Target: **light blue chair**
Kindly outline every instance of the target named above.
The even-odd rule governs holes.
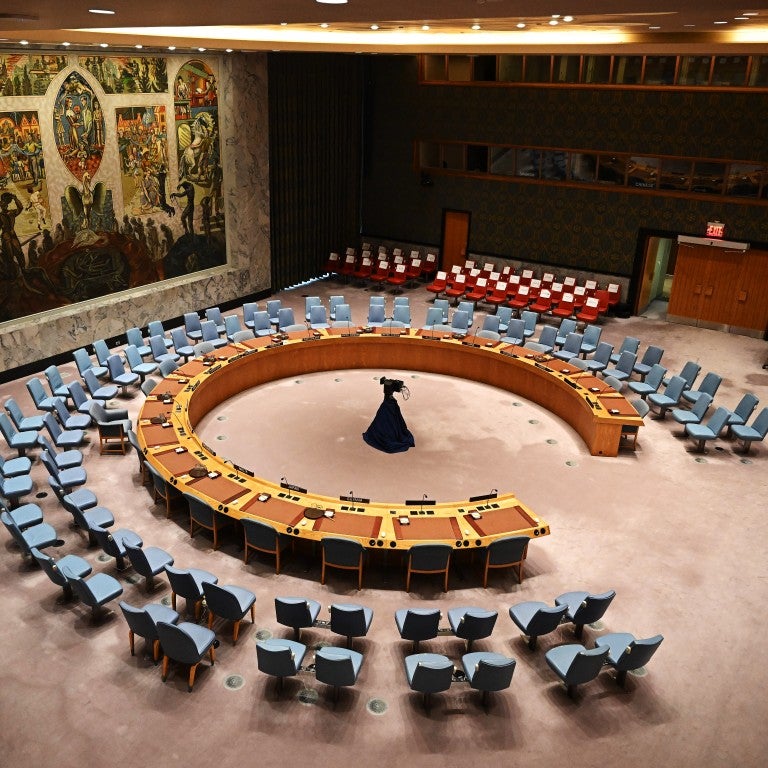
[[[567,606],[565,620],[574,624],[575,636],[581,638],[584,625],[593,623],[600,620],[610,605],[616,594],[613,589],[604,593],[596,594],[591,594],[585,591],[575,591],[564,593],[555,598],[555,604]]]
[[[598,675],[609,654],[609,648],[596,648],[588,650],[581,644],[567,644],[550,649],[545,655],[545,661],[566,686],[568,696],[572,697],[577,686],[594,680]]]
[[[610,362],[610,359],[613,352],[613,346],[606,342],[600,341],[593,356],[585,359],[586,365],[586,370],[595,373],[605,370]]]
[[[229,315],[224,318],[225,330],[225,334],[226,338],[230,343],[234,343],[234,337],[236,333],[242,332],[243,329],[240,323],[238,316],[234,315]]]
[[[512,319],[513,311],[511,307],[499,305],[495,314],[499,321],[499,331],[502,335],[506,333],[510,320]]]
[[[639,349],[640,342],[638,338],[628,336],[624,338],[618,350],[611,355],[611,362],[618,363],[619,360],[622,353],[629,352],[636,355]]]
[[[282,307],[281,300],[277,299],[267,300],[265,308],[269,316],[271,324],[275,325],[279,325],[279,311]]]
[[[32,546],[31,551],[32,556],[53,583],[62,588],[64,600],[71,600],[74,596],[71,584],[61,571],[62,567],[81,578],[90,575],[92,567],[85,559],[73,554],[68,554],[56,561],[53,557]]]
[[[703,453],[706,442],[717,439],[725,426],[731,413],[726,407],[718,407],[705,424],[685,424],[685,434],[696,442],[695,450]]]
[[[125,543],[126,553],[135,571],[145,578],[146,591],[151,591],[154,587],[154,576],[164,572],[166,565],[173,565],[174,559],[169,553],[158,547],[146,547]]]
[[[331,295],[329,298],[329,316],[331,321],[335,321],[339,319],[344,319],[337,317],[337,308],[339,305],[348,304],[345,299],[343,295]]]
[[[453,313],[450,324],[452,333],[463,336],[466,335],[469,329],[469,317],[466,311],[457,309]]]
[[[53,397],[47,395],[42,383],[39,378],[32,378],[26,382],[26,387],[37,409],[44,411],[54,411],[54,406]],[[94,381],[96,380],[95,373],[89,369],[83,374],[84,378],[90,373]]]
[[[333,603],[330,607],[330,631],[346,637],[347,648],[352,648],[352,638],[366,636],[373,620],[373,612],[370,608],[356,604],[344,603]]]
[[[31,430],[17,431],[5,413],[0,413],[0,430],[9,448],[17,451],[19,456],[23,456],[28,448],[29,450],[37,444],[37,431]],[[53,417],[50,413],[46,413],[54,422]]]
[[[155,362],[145,362],[140,354],[139,350],[134,345],[130,344],[125,347],[123,353],[126,361],[132,373],[136,374],[139,378],[140,384],[144,382],[146,376],[157,372],[159,365]]]
[[[315,675],[317,680],[333,687],[334,692],[333,699],[337,701],[339,688],[352,686],[356,683],[363,661],[363,655],[349,648],[327,647],[322,647],[315,653]]]
[[[396,610],[395,619],[398,631],[402,639],[412,641],[414,654],[419,652],[419,642],[436,638],[439,631],[439,623],[441,616],[439,609],[435,608],[411,608]]]
[[[300,629],[314,627],[321,608],[320,602],[300,597],[277,597],[274,599],[276,619],[279,624],[293,628],[293,640],[298,641],[300,637]]]
[[[186,312],[183,316],[185,332],[188,338],[194,343],[198,342],[202,340],[202,331],[200,318],[197,312]]]
[[[13,514],[14,510],[0,512],[0,519],[12,537],[19,546],[24,557],[31,558],[33,548],[40,550],[57,543],[59,540],[55,530],[52,526],[44,522],[29,525],[22,531],[17,524]],[[6,493],[1,494],[8,498]]]
[[[202,336],[202,342],[210,342],[216,348],[224,347],[227,343],[227,338],[220,338],[217,324],[212,320],[205,320],[201,322]]]
[[[188,691],[192,693],[197,668],[204,657],[208,655],[212,667],[215,663],[215,652],[214,645],[216,638],[215,633],[208,629],[189,622],[181,622],[176,624],[159,620],[156,624],[158,638],[163,651],[162,678],[163,682],[167,681],[170,660],[189,666],[188,685]]]
[[[610,633],[596,638],[595,644],[597,648],[608,648],[608,653],[605,662],[617,671],[617,683],[624,688],[627,673],[638,670],[646,665],[658,649],[664,637],[660,634],[644,639],[636,639],[631,633]]]
[[[117,396],[118,390],[117,385],[110,383],[101,385],[92,369],[89,369],[84,372],[82,377],[91,399],[107,401]],[[51,400],[51,407],[45,410],[53,410],[53,404]]]
[[[673,376],[669,381],[664,391],[651,394],[647,396],[646,401],[652,409],[657,408],[659,419],[664,419],[668,410],[678,406],[681,400],[686,382],[681,376]]]
[[[581,351],[583,357],[594,354],[601,339],[602,329],[601,327],[593,324],[588,324],[583,331],[583,337]]]
[[[768,407],[761,410],[754,420],[751,425],[734,425],[731,429],[733,437],[742,441],[744,453],[748,453],[751,447],[752,443],[763,441],[768,433]]]
[[[524,333],[527,340],[534,335],[537,323],[539,318],[538,313],[524,309],[520,314],[520,318],[523,319],[525,328]]]
[[[147,331],[148,338],[155,336],[159,336],[162,340],[167,349],[172,346],[172,340],[165,336],[165,329],[160,321],[155,320],[148,322]]]
[[[53,443],[60,448],[73,448],[84,442],[85,438],[85,431],[82,429],[62,429],[58,422],[54,418],[52,414],[48,413],[44,416],[44,425],[48,432]],[[37,434],[35,438],[37,442]]]
[[[583,337],[581,333],[573,332],[568,334],[564,344],[560,349],[553,351],[553,356],[557,359],[567,361],[580,356]]]
[[[498,615],[496,611],[475,607],[459,607],[448,610],[448,621],[455,636],[467,641],[466,651],[471,652],[474,641],[490,637],[494,628]]]
[[[678,375],[686,381],[685,389],[690,389],[693,385],[702,367],[696,361],[687,361]],[[669,384],[669,379],[667,377],[663,382],[665,386]]]
[[[620,381],[624,381],[629,379],[633,371],[636,358],[636,354],[626,351],[621,353],[618,361],[614,368],[607,368],[602,371],[603,376],[612,376]]]
[[[654,364],[641,382],[632,381],[628,382],[628,389],[644,399],[649,395],[658,391],[662,384],[667,369],[659,364]]]
[[[213,573],[200,569],[193,568],[185,569],[179,569],[167,564],[164,568],[171,587],[171,606],[175,611],[177,607],[177,597],[185,598],[187,610],[192,606],[196,621],[200,616],[204,594],[203,589],[203,582],[218,583],[218,578]]]
[[[310,327],[313,329],[328,329],[330,326],[328,320],[326,307],[321,304],[311,305],[309,309],[310,319]]]
[[[104,573],[97,573],[88,579],[78,575],[77,571],[73,570],[67,566],[60,566],[61,574],[68,580],[74,594],[78,596],[83,604],[91,608],[92,616],[94,620],[102,613],[106,604],[118,597],[123,593],[122,585],[113,577]]]
[[[264,311],[258,311],[254,313],[253,320],[253,329],[255,336],[260,337],[268,336],[274,333],[268,312]]]
[[[576,320],[571,318],[563,318],[557,330],[557,334],[555,346],[559,348],[563,346],[569,334],[576,332],[578,325]]]
[[[277,311],[277,322],[278,330],[282,331],[288,327],[297,325],[294,315],[294,310],[290,307],[280,307]],[[271,316],[270,319],[272,321]]]
[[[735,408],[730,415],[727,423],[730,433],[733,426],[745,424],[754,411],[759,401],[759,399],[752,393],[745,393]]]
[[[285,678],[296,676],[300,670],[308,648],[300,642],[284,639],[268,639],[256,642],[257,660],[257,666],[260,671],[278,678],[278,691],[282,691]]]
[[[412,690],[423,694],[425,709],[429,710],[430,703],[432,694],[447,691],[450,687],[453,679],[454,669],[453,663],[445,655],[430,653],[419,653],[405,657],[404,662],[406,675],[409,685]]]
[[[152,357],[155,363],[161,365],[168,360],[176,362],[181,356],[165,345],[164,338],[153,334],[149,339]]]
[[[131,655],[135,656],[135,636],[143,637],[151,646],[153,662],[156,666],[159,660],[160,642],[156,624],[161,621],[171,624],[177,624],[180,618],[178,613],[173,609],[161,604],[151,603],[140,608],[120,600],[119,605],[129,628],[129,644]]]
[[[111,353],[105,340],[102,339],[98,339],[93,342],[93,346],[97,359],[101,365],[106,366],[107,364],[107,360]]]
[[[553,326],[545,325],[541,330],[537,341],[525,340],[524,347],[541,354],[549,354],[554,350],[557,333],[557,329]],[[510,321],[510,329],[513,327]],[[510,336],[510,330],[506,335]]]
[[[649,344],[641,359],[634,364],[633,371],[641,376],[641,380],[647,376],[653,366],[660,363],[664,352],[663,348]]]
[[[386,322],[385,307],[383,304],[369,304],[369,307],[367,319],[367,325],[371,327],[381,327]]]
[[[564,618],[568,608],[567,604],[551,606],[539,601],[526,601],[510,607],[509,612],[510,618],[528,639],[528,646],[532,651],[536,648],[538,637],[551,633],[557,628]]]
[[[211,307],[205,310],[205,314],[206,320],[214,323],[218,334],[224,334],[226,330],[226,324],[219,307]]]
[[[139,375],[131,371],[126,371],[122,359],[117,355],[110,355],[107,360],[107,364],[109,371],[111,381],[118,386],[122,388],[122,395],[126,395],[128,386],[139,382]]]
[[[70,397],[69,385],[65,384],[58,368],[54,365],[49,365],[44,371],[52,396],[62,398],[65,400]]]
[[[151,353],[151,348],[145,342],[139,327],[130,327],[126,332],[127,345],[133,345],[141,358],[148,357]]]
[[[243,321],[244,325],[252,330],[255,330],[255,324],[254,315],[259,311],[257,302],[247,302],[242,305]]]
[[[208,629],[212,628],[215,618],[233,622],[233,646],[237,642],[241,623],[246,614],[250,612],[251,623],[255,623],[255,607],[256,595],[246,588],[234,585],[224,585],[203,581],[203,589],[208,615]]]
[[[85,348],[79,348],[72,353],[81,377],[86,370],[92,370],[98,379],[99,378],[106,376],[108,372],[106,366],[96,365],[93,362]]]
[[[510,687],[517,660],[497,653],[489,652],[474,652],[464,654],[461,659],[465,677],[471,688],[482,692],[482,705],[487,708],[490,692],[499,692]]]
[[[685,426],[689,424],[700,424],[712,402],[712,397],[705,393],[702,397],[698,398],[696,404],[691,409],[683,408],[673,408],[670,413],[674,421],[683,425],[683,436],[685,433]]]
[[[450,303],[448,299],[434,299],[433,306],[441,309],[443,319],[442,322],[446,324],[449,322],[449,317]]]
[[[314,306],[322,306],[322,299],[318,296],[305,296],[305,320],[311,322],[311,308]]]

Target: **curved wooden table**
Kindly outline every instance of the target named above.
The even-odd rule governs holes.
[[[349,368],[402,369],[446,374],[479,381],[513,392],[544,406],[575,427],[595,455],[617,455],[622,426],[643,424],[628,401],[599,379],[565,363],[531,355],[530,350],[478,339],[476,345],[434,333],[417,331],[360,333],[354,327],[351,331],[335,329],[323,332],[291,334],[278,345],[268,338],[227,345],[206,361],[194,358],[161,382],[146,400],[139,415],[138,438],[146,459],[179,491],[196,495],[222,513],[235,518],[250,517],[273,525],[278,531],[314,541],[329,535],[358,539],[367,548],[406,549],[419,542],[447,543],[457,549],[486,546],[495,539],[511,535],[543,536],[550,533],[548,524],[512,494],[437,504],[408,504],[334,498],[272,483],[217,456],[194,432],[195,427],[210,410],[237,393],[268,382],[300,374]]]

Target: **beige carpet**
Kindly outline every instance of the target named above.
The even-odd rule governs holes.
[[[214,668],[201,665],[193,694],[186,693],[186,670],[175,668],[165,685],[139,639],[133,659],[128,652],[127,628],[116,604],[105,621],[94,625],[82,604],[65,602],[44,574],[23,561],[3,529],[0,547],[0,646],[5,664],[0,702],[2,766],[17,768],[53,761],[63,766],[115,763],[198,766],[341,764],[444,766],[486,765],[763,766],[768,742],[764,726],[767,674],[759,652],[764,622],[768,445],[759,445],[746,460],[725,439],[699,457],[670,421],[647,420],[636,450],[613,459],[591,457],[572,429],[539,407],[514,396],[448,377],[403,373],[413,396],[400,404],[417,448],[394,458],[372,451],[360,438],[382,395],[372,371],[345,371],[279,382],[223,405],[202,426],[220,452],[265,475],[333,494],[349,492],[399,500],[424,493],[439,499],[511,489],[551,524],[552,535],[531,544],[522,585],[509,572],[496,573],[483,591],[474,564],[457,558],[447,595],[435,577],[415,577],[411,594],[404,592],[404,568],[396,556],[372,558],[360,593],[346,573],[333,572],[321,587],[317,553],[299,549],[277,577],[270,558],[256,556],[244,567],[240,537],[227,532],[217,553],[204,533],[190,539],[183,507],[168,520],[140,481],[136,456],[99,457],[94,434],[87,450],[88,485],[114,513],[118,526],[134,529],[150,545],[169,550],[179,567],[200,566],[257,593],[255,628],[246,622],[233,648],[230,625],[214,625],[221,643]],[[499,611],[493,636],[477,645],[518,659],[512,685],[483,710],[478,693],[459,683],[435,699],[429,715],[406,683],[402,661],[412,648],[398,637],[392,613],[401,606],[478,606]],[[574,640],[572,629],[564,626],[529,651],[508,616],[508,606],[524,600],[546,600],[571,589],[618,592],[600,625],[584,630],[588,647],[604,632],[627,631],[641,637],[662,633],[666,638],[642,677],[630,675],[623,692],[607,670],[570,700],[543,660],[547,648]],[[283,692],[256,668],[256,635],[288,637],[292,631],[275,623],[273,601],[276,595],[305,595],[323,603],[355,601],[375,609],[371,633],[354,644],[366,657],[357,686],[341,692],[337,704],[309,672],[287,681]],[[747,390],[768,404],[766,342],[648,319],[606,320],[603,337],[617,344],[628,334],[666,348],[663,362],[676,372],[689,357],[725,377],[714,404],[733,407]],[[112,561],[102,562],[48,493],[38,503],[65,543],[54,555],[72,552],[88,558],[96,571],[117,575]],[[369,292],[322,281],[279,296],[301,315],[304,295],[346,294],[356,320],[363,320]],[[170,596],[166,579],[148,596],[130,571],[119,575],[127,601],[138,604]],[[444,634],[423,648],[445,654],[459,666],[463,642]],[[0,386],[0,399],[13,394],[29,414],[33,406],[22,381]],[[319,627],[301,634],[308,646],[344,641]],[[429,298],[423,289],[410,292],[415,323],[422,323]],[[32,469],[37,491],[46,491],[45,470],[38,461]],[[135,417],[143,397],[134,391],[122,403]],[[239,674],[243,687],[230,691],[224,682]],[[249,421],[234,418],[245,402]],[[61,367],[68,379],[77,375],[73,365]]]

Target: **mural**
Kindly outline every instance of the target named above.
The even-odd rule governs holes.
[[[73,72],[66,79],[57,94],[53,108],[53,120],[56,144],[60,155],[67,168],[81,182],[86,171],[92,179],[100,165],[104,149],[105,135],[104,118],[100,103],[90,86],[80,74]]]
[[[47,55],[37,54],[33,56],[24,54],[7,53],[0,55],[0,96],[17,96],[44,95],[52,79],[67,66],[67,57],[58,55]]]
[[[185,235],[174,250],[172,262],[173,274],[218,265],[226,262],[222,189],[218,118],[218,98],[216,80],[212,71],[203,61],[193,60],[184,64],[179,71],[174,86],[174,114],[176,123],[179,181],[176,191],[170,194],[170,198],[182,206],[181,219]]]
[[[173,94],[153,98],[153,105],[136,106],[124,73],[132,71],[129,58],[87,57],[92,73],[101,63],[104,77],[115,86],[116,93],[104,93],[77,69],[62,73],[63,85],[36,99],[37,110],[0,112],[0,322],[6,321],[226,263],[226,241],[223,209],[217,83],[212,70],[202,60],[188,61],[180,69]],[[134,70],[144,77],[166,71],[166,60],[147,60]],[[51,121],[55,141],[41,146],[40,118]],[[61,159],[71,176],[58,172],[46,180],[46,161],[56,166]],[[173,107],[176,147],[169,146],[169,117]],[[114,120],[114,130],[106,131],[105,112]],[[117,80],[107,77],[119,61]],[[49,190],[57,183],[53,210]],[[0,108],[9,104],[0,95]]]
[[[102,56],[80,56],[78,60],[80,65],[92,74],[106,93],[110,94],[151,93],[164,93],[168,91],[167,65],[165,58],[117,56],[110,57]]]

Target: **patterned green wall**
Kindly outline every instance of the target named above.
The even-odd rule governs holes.
[[[587,89],[419,86],[416,57],[378,57],[371,63],[366,124],[368,150],[363,182],[363,234],[384,237],[437,245],[440,239],[443,208],[471,211],[470,247],[471,251],[630,276],[640,229],[702,234],[709,219],[726,221],[728,238],[768,242],[768,208],[709,200],[674,198],[642,193],[432,175],[432,185],[424,186],[413,164],[413,143],[416,139],[521,144],[567,148],[763,161],[768,160],[768,133],[755,129],[768,102],[764,94]]]

